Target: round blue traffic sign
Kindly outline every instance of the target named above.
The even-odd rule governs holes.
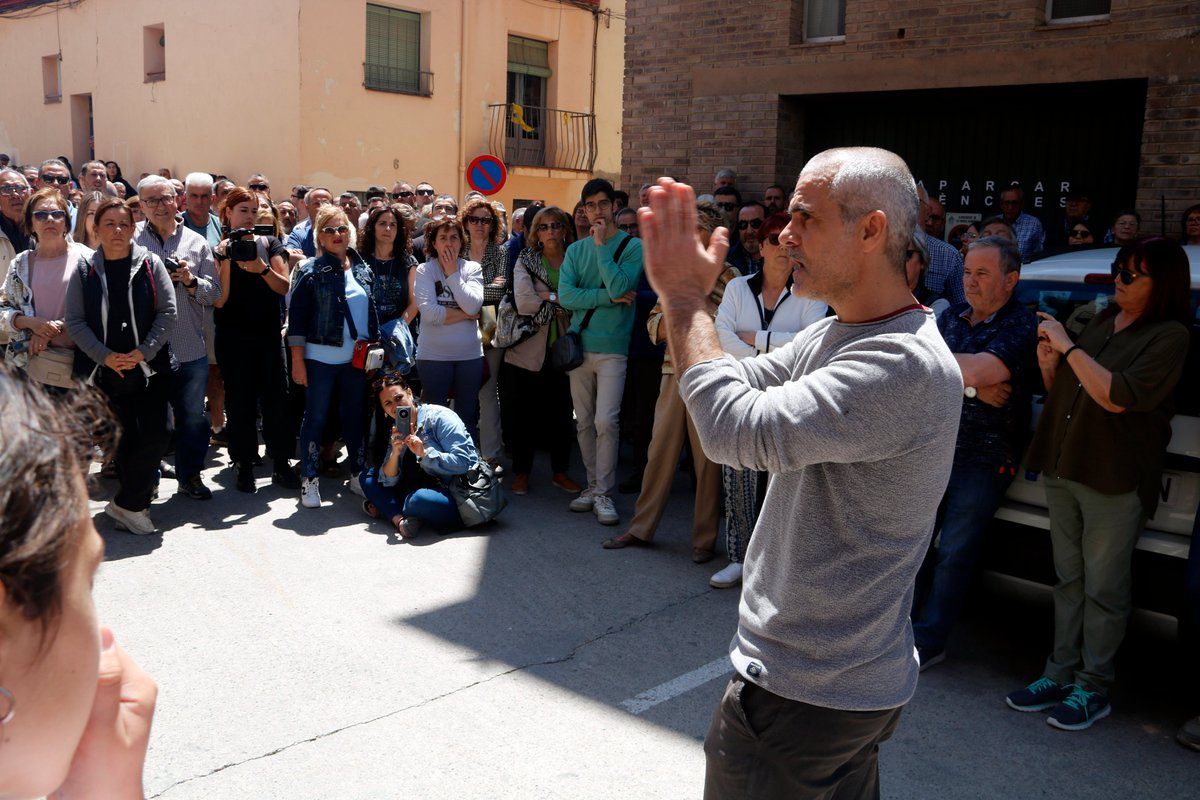
[[[480,155],[470,162],[467,169],[467,182],[471,188],[485,195],[491,195],[500,191],[506,182],[507,172],[505,165],[499,158],[489,155]]]

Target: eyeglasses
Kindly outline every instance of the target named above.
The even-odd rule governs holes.
[[[155,208],[163,203],[174,204],[176,201],[176,196],[173,194],[157,197],[142,197],[140,200],[141,204],[149,208]]]
[[[738,222],[737,226],[739,230],[745,230],[749,227],[755,230],[759,229],[763,222],[761,219],[754,219],[752,220],[742,220]]]
[[[592,202],[590,201],[583,204],[587,211],[592,212],[609,209],[612,205],[611,201],[607,199],[596,202]]]
[[[69,184],[71,180],[69,176],[40,175],[39,178],[43,183],[57,183],[60,185],[65,185]]]
[[[469,224],[482,225],[490,225],[494,221],[492,217],[488,216],[484,217],[468,216],[467,220]]]
[[[1127,286],[1131,285],[1135,280],[1141,277],[1151,277],[1143,273],[1138,273],[1122,267],[1115,261],[1111,267],[1112,275],[1115,280],[1119,279],[1121,283]]]
[[[534,230],[539,233],[548,231],[560,231],[565,229],[565,225],[557,221],[538,224]]]
[[[0,187],[0,196],[19,196],[30,192],[30,188],[26,186],[14,185]]]
[[[349,233],[349,227],[345,225],[340,225],[338,226],[328,226],[321,228],[321,233],[324,235],[335,235],[339,234],[343,235]]]
[[[727,203],[717,203],[718,207],[726,211],[734,210],[737,206],[737,204],[732,202]]]
[[[635,223],[628,223],[616,226],[622,231],[630,234],[638,232],[638,223],[634,222]]]
[[[962,241],[966,242],[973,241],[979,238],[979,234],[977,233],[968,231],[963,233],[961,237]]]
[[[269,184],[259,183],[251,183],[248,187],[251,191],[264,192],[271,190]]]
[[[432,189],[417,189],[416,194],[423,196],[433,196],[436,192]]]
[[[1091,238],[1092,236],[1091,232],[1087,230],[1072,230],[1068,233],[1070,238],[1075,239]]]
[[[406,192],[394,192],[390,193],[390,197],[395,200],[398,200],[407,197],[414,197],[414,191],[408,191]]]
[[[67,218],[67,212],[59,208],[54,210],[40,210],[32,212],[33,218],[40,222],[45,222],[49,220],[60,222]]]

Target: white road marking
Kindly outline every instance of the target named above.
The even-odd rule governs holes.
[[[634,697],[621,702],[621,706],[631,713],[637,715],[721,676],[732,674],[733,668],[727,656],[723,656],[712,662],[641,693]]]

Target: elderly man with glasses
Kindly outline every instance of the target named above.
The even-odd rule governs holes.
[[[31,193],[30,187],[24,176],[17,170],[3,167],[0,171],[0,284],[4,281],[12,261],[18,253],[30,248],[30,240],[22,227],[24,205]],[[8,334],[0,332],[0,346],[8,343]]]
[[[221,293],[211,249],[205,237],[187,228],[177,210],[178,197],[171,181],[157,176],[148,176],[138,183],[138,198],[147,220],[139,224],[133,241],[160,257],[166,266],[176,293],[177,322],[170,338],[171,350],[181,363],[172,378],[171,400],[176,426],[176,471],[179,493],[197,499],[211,499],[212,493],[199,476],[210,440],[209,420],[203,404],[208,386],[209,367],[204,326],[206,309],[219,299]]]

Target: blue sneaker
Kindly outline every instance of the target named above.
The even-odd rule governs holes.
[[[1063,685],[1049,678],[1043,677],[1023,688],[1009,694],[1005,699],[1008,706],[1016,710],[1024,712],[1035,712],[1054,707],[1065,701],[1071,695],[1072,685]]]
[[[1064,701],[1053,709],[1047,719],[1048,724],[1062,730],[1074,731],[1086,729],[1098,720],[1111,714],[1111,706],[1106,696],[1098,692],[1089,691],[1078,685],[1069,685],[1071,693]]]

